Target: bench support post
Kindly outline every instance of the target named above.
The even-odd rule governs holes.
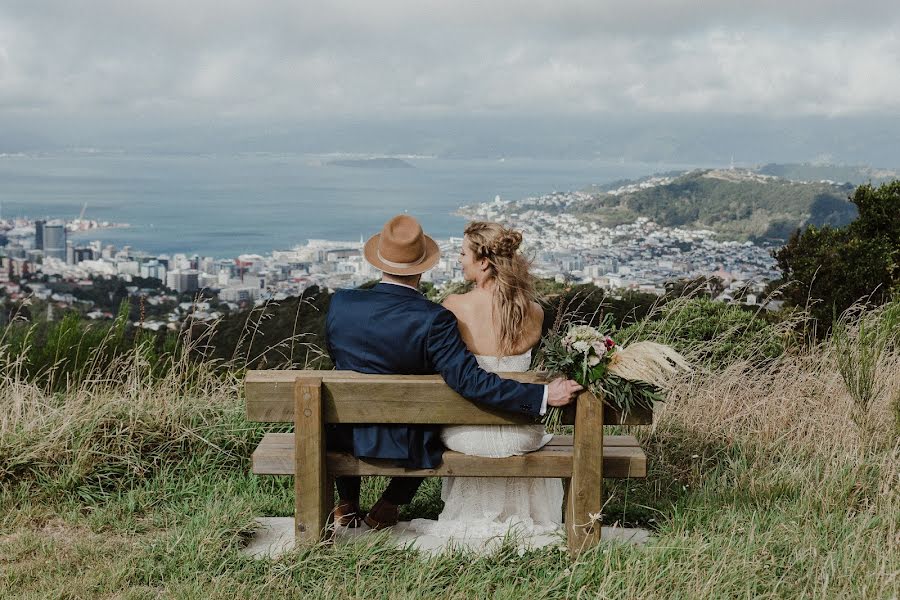
[[[603,400],[595,397],[589,392],[583,392],[577,400],[574,439],[573,470],[566,494],[565,518],[569,553],[574,557],[600,542],[601,533],[600,515],[602,510],[603,458]]]
[[[321,388],[322,384],[321,378],[297,378],[294,385],[295,457],[295,539],[301,543],[315,543],[321,540],[325,532],[327,518],[332,509],[327,504],[327,479],[325,461],[325,438]]]

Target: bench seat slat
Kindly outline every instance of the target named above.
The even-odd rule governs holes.
[[[506,458],[485,458],[471,456],[452,451],[445,451],[442,464],[437,469],[405,469],[388,460],[370,459],[359,459],[346,452],[326,452],[326,463],[329,474],[337,476],[348,475],[431,476],[566,477],[572,476],[573,450],[570,436],[555,436],[551,442],[541,450],[523,455]],[[646,478],[646,456],[633,436],[604,436],[603,477],[618,478]],[[268,433],[253,453],[253,472],[257,474],[274,475],[294,475],[294,438],[292,433]]]
[[[248,420],[262,422],[293,422],[293,382],[298,376],[322,378],[324,417],[326,423],[410,423],[433,424],[516,424],[533,423],[534,419],[518,414],[492,410],[464,399],[446,385],[439,375],[374,375],[345,371],[322,371],[250,370],[245,378],[246,408]],[[620,412],[608,406],[604,408],[604,423],[638,425],[652,423],[652,409],[635,409],[623,419]],[[533,372],[499,374],[505,378],[526,382],[542,383],[541,375]],[[570,424],[574,421],[574,410],[566,410],[563,415],[563,422]]]
[[[267,433],[263,441],[267,448],[293,448],[294,442],[294,433]],[[639,447],[640,445],[635,436],[631,435],[604,435],[604,447]],[[573,435],[557,434],[546,444],[545,448],[556,446],[573,446]]]

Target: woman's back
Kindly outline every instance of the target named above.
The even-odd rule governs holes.
[[[448,296],[443,305],[456,316],[462,339],[484,370],[496,372],[528,370],[532,350],[540,340],[544,312],[534,300],[534,282],[529,270],[529,262],[517,252],[522,239],[521,234],[496,223],[472,222],[467,226],[459,258],[464,278],[475,283],[476,288],[465,294]],[[413,520],[412,527],[419,532],[448,537],[479,538],[504,537],[511,532],[528,535],[557,530],[561,522],[562,484],[560,479],[506,478],[500,477],[449,477],[443,479],[442,496],[445,506],[437,521]],[[538,450],[552,438],[540,423],[517,425],[464,425],[443,427],[441,438],[448,449],[472,455],[497,458],[519,455]]]
[[[449,296],[443,303],[457,318],[462,339],[483,369],[494,372],[523,372],[529,369],[532,349],[539,342],[544,312],[537,303],[532,302],[520,334],[514,337],[511,351],[504,353],[501,348],[498,322],[502,315],[495,315],[495,287],[488,286],[476,288],[465,294]],[[546,435],[542,424],[508,426],[455,426],[445,427],[442,432],[442,440],[448,448],[467,454],[490,457],[503,457],[517,455],[536,450],[546,444],[552,436]]]
[[[444,306],[456,316],[463,341],[473,354],[485,356],[497,356],[522,354],[537,345],[540,340],[543,321],[543,309],[535,302],[531,302],[527,316],[509,351],[503,352],[501,348],[500,331],[500,323],[501,315],[496,315],[494,293],[491,289],[476,288],[465,294],[451,295],[444,302]]]

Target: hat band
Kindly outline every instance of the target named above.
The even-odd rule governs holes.
[[[377,258],[383,263],[391,268],[404,269],[414,267],[422,263],[425,259],[427,255],[427,247],[415,262],[397,262],[391,261],[383,257],[379,250],[376,250]]]

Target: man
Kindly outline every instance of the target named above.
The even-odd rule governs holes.
[[[436,264],[440,256],[438,245],[423,232],[418,222],[410,216],[400,215],[388,221],[381,232],[367,241],[364,251],[365,260],[383,272],[382,281],[370,290],[339,290],[332,298],[326,321],[327,347],[337,369],[377,374],[440,374],[451,388],[467,399],[499,409],[537,416],[544,414],[548,406],[565,406],[582,388],[576,382],[558,379],[547,385],[525,384],[503,379],[480,368],[460,337],[456,319],[450,311],[426,299],[417,289],[422,274]],[[356,457],[393,459],[410,468],[434,468],[440,464],[443,450],[437,426],[394,425],[331,426],[327,433],[330,448],[352,451]],[[400,505],[410,502],[421,483],[422,478],[394,478],[364,519],[371,528],[380,529],[397,523]],[[340,501],[335,511],[335,523],[354,527],[359,525],[360,477],[337,478]]]

